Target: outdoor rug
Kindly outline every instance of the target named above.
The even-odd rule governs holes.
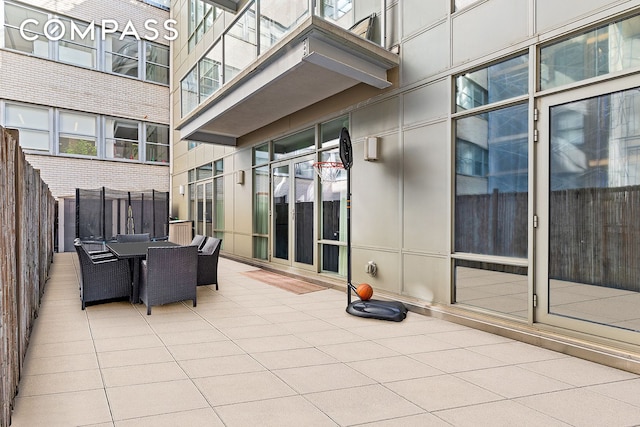
[[[282,275],[262,270],[255,270],[242,273],[251,278],[262,282],[288,291],[297,294],[302,294],[328,289],[325,287]]]

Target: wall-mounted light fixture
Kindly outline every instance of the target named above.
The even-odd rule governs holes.
[[[364,160],[369,161],[374,161],[378,160],[378,139],[380,138],[374,137],[366,137],[364,144]]]
[[[240,170],[236,172],[236,183],[240,185],[244,185],[245,176],[245,172],[244,170]]]
[[[179,193],[180,195],[184,195],[185,194],[185,190],[184,185],[179,185]]]

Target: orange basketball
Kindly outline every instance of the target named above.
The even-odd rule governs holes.
[[[356,288],[356,292],[360,299],[364,301],[364,300],[368,300],[372,297],[373,293],[373,289],[372,288],[369,284],[363,283]]]

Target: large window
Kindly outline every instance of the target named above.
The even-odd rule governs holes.
[[[106,70],[113,73],[125,75],[138,78],[139,74],[138,66],[139,50],[139,42],[135,37],[129,36],[123,36],[119,33],[109,35],[106,39],[105,53],[106,59]]]
[[[169,163],[169,127],[165,125],[158,125],[146,124],[146,162],[154,162]]]
[[[48,18],[48,14],[20,6],[5,1],[4,8],[4,47],[11,49],[46,58],[50,58],[49,41],[44,35],[44,25]],[[24,27],[24,32],[27,38],[22,36],[19,29],[21,24],[28,19],[33,19],[39,23]]]
[[[189,1],[188,42],[188,48],[190,52],[204,35],[213,25],[213,23],[222,12],[222,10],[207,3],[202,0],[191,0]]]
[[[138,160],[139,146],[139,126],[138,122],[120,119],[114,119],[108,118],[106,121],[105,132],[106,152],[105,154],[107,158],[112,158]]]
[[[523,55],[456,77],[455,162],[455,218],[454,233],[455,302],[499,312],[518,317],[526,317],[527,274],[526,259],[528,255],[528,126],[529,121],[528,98],[529,88],[528,81],[529,55]],[[509,283],[509,297],[497,302],[493,292]],[[491,108],[493,104],[514,100],[509,105]],[[504,262],[511,257],[513,262]]]
[[[80,37],[73,32],[72,25],[79,29],[82,34],[90,34],[91,28],[86,24],[80,22],[67,19],[61,19],[65,26],[65,35],[58,43],[58,59],[59,61],[92,68],[96,68],[97,64],[97,43],[98,37]]]
[[[353,0],[322,0],[322,11],[323,17],[329,19],[333,20],[337,20],[352,10],[353,6]]]
[[[0,6],[4,5],[4,26],[4,37],[0,37],[1,47],[70,64],[146,80],[166,85],[169,85],[169,46],[130,36],[124,36],[120,33],[106,34],[103,28],[93,22],[89,23],[14,3],[5,0]],[[27,19],[31,19],[23,27],[24,37],[19,28]]]
[[[593,29],[584,33],[547,46],[541,49],[540,82],[540,89],[545,90],[599,76],[611,73],[640,67],[640,14],[633,17]]]
[[[89,156],[97,156],[96,133],[96,116],[70,112],[59,112],[59,144],[58,149],[60,154],[69,154]]]
[[[55,108],[0,101],[0,111],[4,111],[4,116],[0,118],[0,126],[19,129],[19,141],[22,148],[28,150],[37,150],[50,154],[88,156],[112,160],[125,160],[152,163],[169,164],[169,125],[142,122],[134,120],[61,110]],[[58,129],[55,133],[50,129]],[[211,172],[209,166],[209,177]]]
[[[159,44],[148,41],[145,41],[145,54],[146,62],[145,79],[151,81],[168,85],[169,83],[169,74],[170,54],[169,47],[164,45]]]
[[[5,110],[5,126],[11,128],[17,128],[19,131],[19,142],[21,147],[26,149],[50,151],[50,130],[49,109],[40,107],[12,104],[7,104]]]

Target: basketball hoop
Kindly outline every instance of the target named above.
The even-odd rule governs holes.
[[[345,169],[341,162],[334,162],[328,161],[326,162],[317,162],[313,164],[314,169],[320,178],[321,182],[336,182],[341,170]]]

